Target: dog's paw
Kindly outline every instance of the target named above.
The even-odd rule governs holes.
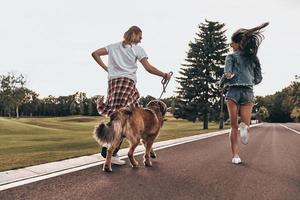
[[[106,172],[112,172],[112,170],[111,166],[104,164],[103,167],[103,171]]]
[[[131,160],[130,158],[130,163],[133,168],[139,167],[138,166],[139,163],[134,159]]]
[[[134,159],[133,155],[129,154],[128,155],[128,156],[130,163],[132,167],[137,167],[138,166],[138,162]]]
[[[133,168],[137,168],[138,166],[138,162],[136,160],[135,162],[131,162],[132,169]]]
[[[147,167],[152,167],[152,162],[149,160],[144,160],[144,165]]]
[[[153,158],[157,158],[157,154],[156,156],[155,152],[150,152],[150,157]]]

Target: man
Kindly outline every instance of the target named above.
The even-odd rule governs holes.
[[[138,60],[149,73],[162,77],[168,80],[172,77],[169,73],[164,73],[149,63],[147,55],[143,48],[137,44],[142,41],[142,32],[140,28],[136,26],[131,26],[124,34],[123,41],[108,45],[93,52],[92,56],[97,63],[106,71],[108,72],[108,92],[105,104],[103,96],[97,100],[97,109],[100,114],[106,114],[110,117],[116,110],[126,106],[139,106],[138,100],[140,96],[138,91],[136,88],[137,76],[136,78],[137,65],[136,61]],[[126,162],[121,160],[117,157],[117,153],[120,148],[122,141],[117,149],[114,152],[112,160],[113,164],[123,165]],[[108,144],[102,146],[101,154],[104,158],[106,157],[107,147]],[[108,55],[108,66],[102,61],[101,57],[106,55]]]

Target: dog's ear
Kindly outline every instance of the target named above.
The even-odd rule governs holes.
[[[158,101],[158,102],[160,109],[162,115],[164,116],[165,115],[167,111],[167,107],[165,103],[162,101]]]
[[[148,102],[146,106],[147,108],[152,106],[153,104],[154,106],[154,101],[152,100]]]
[[[166,111],[167,112],[173,113],[171,112],[173,112],[173,108],[172,107],[168,107]]]

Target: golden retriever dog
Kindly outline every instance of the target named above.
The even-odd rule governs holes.
[[[128,107],[120,109],[111,115],[110,122],[106,124],[102,123],[95,128],[94,135],[95,139],[100,145],[104,143],[109,143],[110,145],[107,152],[106,160],[103,166],[103,170],[108,172],[112,171],[111,164],[111,160],[114,149],[121,143],[122,137],[126,137],[130,144],[128,155],[130,162],[132,167],[137,167],[138,163],[134,158],[133,155],[135,148],[139,145],[141,140],[145,147],[144,162],[143,160],[145,166],[152,166],[152,162],[150,161],[150,157],[155,158],[156,156],[152,148],[155,139],[158,135],[161,127],[162,127],[165,114],[167,110],[166,104],[159,100],[151,100],[145,108],[139,107]]]

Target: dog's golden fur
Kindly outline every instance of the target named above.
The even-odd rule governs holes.
[[[146,108],[136,107],[127,108],[123,108],[119,110],[112,115],[109,124],[101,124],[95,128],[94,137],[99,144],[106,143],[112,144],[108,149],[105,163],[103,166],[103,171],[112,171],[111,164],[111,160],[112,154],[115,148],[121,143],[122,137],[126,137],[130,144],[128,155],[132,167],[136,167],[138,164],[133,155],[135,149],[142,139],[142,141],[145,147],[144,162],[145,166],[152,166],[152,162],[150,161],[150,157],[155,158],[156,156],[152,148],[155,139],[158,135],[161,128],[163,124],[163,119],[165,114],[167,110],[166,104],[159,100],[154,100],[149,102]]]

